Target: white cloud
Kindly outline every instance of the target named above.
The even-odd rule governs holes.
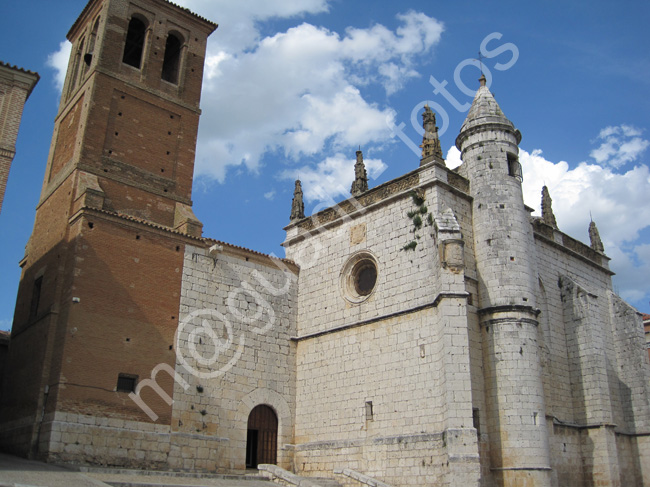
[[[389,93],[399,90],[407,80],[418,75],[410,66],[415,57],[429,52],[439,40],[444,27],[440,22],[421,13],[409,12],[398,16],[400,25],[394,32],[381,25],[375,25],[367,29],[348,28],[343,35],[306,23],[268,37],[258,38],[244,50],[236,50],[232,45],[222,48],[218,30],[211,39],[204,85],[196,169],[198,175],[224,182],[228,167],[243,165],[255,173],[267,153],[282,154],[288,159],[295,160],[305,156],[316,157],[325,150],[338,151],[359,145],[380,144],[389,141],[392,135],[385,121],[394,117],[393,109],[369,102],[359,88],[377,82]],[[295,14],[315,12],[326,8],[326,3],[313,1],[309,9],[287,11]],[[206,1],[189,1],[185,4],[197,9],[202,5],[207,8]],[[237,13],[243,23],[249,11]],[[273,15],[283,15],[284,10],[278,9]],[[251,25],[261,16],[250,17]],[[234,15],[235,6],[228,13]]]
[[[650,299],[650,288],[647,277],[650,270],[650,246],[638,242],[640,231],[650,226],[650,207],[647,203],[647,196],[650,192],[650,170],[647,165],[639,165],[625,172],[619,173],[610,168],[584,162],[571,169],[566,161],[554,163],[543,158],[540,149],[530,153],[520,148],[519,160],[522,164],[524,177],[523,189],[525,202],[540,214],[542,185],[547,184],[553,202],[552,206],[560,230],[589,245],[588,228],[591,214],[598,227],[607,255],[612,258],[611,267],[616,274],[614,281],[622,297],[629,300]]]
[[[231,53],[240,52],[254,48],[260,37],[258,24],[266,20],[277,18],[290,18],[299,17],[309,14],[316,14],[328,11],[328,0],[272,0],[241,0],[237,1],[223,0],[178,0],[174,2],[185,7],[206,18],[219,24],[218,30],[213,35],[209,45],[209,55],[215,55],[220,51]]]
[[[462,164],[461,155],[460,151],[455,146],[451,146],[447,153],[445,160],[446,166],[451,169],[454,169]]]
[[[277,191],[274,190],[264,193],[264,198],[270,201],[271,201],[274,199],[276,192]]]
[[[647,203],[647,198],[650,193],[650,168],[642,163],[624,172],[617,172],[612,168],[584,162],[572,169],[566,161],[553,162],[544,158],[541,150],[526,151],[520,148],[519,157],[524,174],[523,189],[525,203],[535,210],[534,215],[541,215],[541,190],[544,185],[548,186],[552,201],[552,207],[561,231],[589,245],[588,229],[591,215],[596,223],[607,254],[611,259],[611,269],[617,274],[614,278],[615,290],[627,301],[640,301],[650,299],[650,286],[647,279],[650,274],[650,244],[640,243],[639,238],[640,232],[650,226],[650,207]],[[639,135],[639,130],[628,126],[603,128],[600,137]],[[446,163],[451,169],[461,164],[460,152],[452,146],[447,153]]]
[[[343,154],[337,153],[333,156],[327,157],[314,167],[310,166],[304,166],[297,169],[285,170],[282,175],[282,179],[301,179],[305,200],[309,203],[321,203],[326,206],[333,205],[337,199],[349,197],[351,185],[354,179],[354,171],[355,159],[348,158]],[[369,181],[377,178],[387,167],[380,159],[364,159]]]
[[[397,15],[399,26],[393,31],[378,23],[366,29],[348,27],[343,35],[304,22],[283,32],[266,37],[261,34],[266,20],[277,18],[297,18],[328,11],[328,0],[274,0],[246,0],[235,2],[208,0],[177,0],[179,4],[221,25],[209,39],[205,64],[204,83],[196,162],[196,177],[224,182],[229,167],[243,166],[255,173],[267,154],[282,155],[294,161],[302,157],[318,157],[325,150],[338,151],[359,145],[390,143],[392,135],[386,122],[396,115],[391,108],[370,102],[360,88],[372,84],[381,85],[388,95],[400,90],[408,80],[419,75],[412,67],[416,56],[426,54],[438,43],[444,28],[441,22],[422,13],[411,11]],[[48,64],[57,71],[57,85],[62,89],[71,45],[66,41],[48,58]]]
[[[607,165],[615,168],[619,168],[629,162],[635,161],[650,145],[649,141],[641,137],[642,130],[632,126],[626,125],[610,126],[601,130],[597,138],[603,141],[599,147],[591,151],[590,155],[599,165]]]
[[[49,55],[45,65],[55,70],[55,84],[58,90],[61,91],[63,87],[67,70],[71,49],[71,43],[66,40],[61,42],[57,51]]]

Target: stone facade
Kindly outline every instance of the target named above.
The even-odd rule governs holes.
[[[11,165],[16,151],[15,145],[25,103],[39,79],[39,74],[12,66],[0,61],[0,212],[1,210]]]
[[[200,224],[191,210],[191,180],[205,39],[216,26],[164,0],[92,0],[72,28],[73,52],[33,233],[27,248],[3,387],[0,446],[13,452],[59,462],[238,473],[262,463],[273,463],[303,476],[330,477],[341,471],[393,485],[512,487],[650,485],[650,368],[640,315],[612,292],[611,273],[602,245],[586,245],[561,232],[552,216],[550,194],[543,193],[544,217],[532,217],[522,198],[518,145],[522,137],[498,106],[483,79],[456,142],[464,162],[457,170],[447,168],[438,148],[423,140],[423,156],[409,173],[369,190],[360,151],[353,197],[311,216],[305,216],[300,183],[296,182],[284,247],[287,260],[202,237]],[[144,38],[154,45],[170,33],[184,37],[185,69],[178,77],[156,59],[123,55],[131,27],[151,26]],[[426,132],[436,135],[435,116],[428,109],[424,118]],[[347,487],[354,484],[349,476],[336,478]],[[163,150],[154,157],[145,156],[152,147]]]

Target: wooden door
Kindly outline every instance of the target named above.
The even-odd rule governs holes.
[[[247,468],[256,468],[258,464],[276,464],[277,460],[277,446],[278,422],[276,414],[269,406],[263,405],[257,405],[251,412],[249,416],[248,423],[246,454],[246,464]]]

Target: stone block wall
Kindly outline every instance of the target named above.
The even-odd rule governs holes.
[[[647,423],[650,406],[647,399],[650,376],[641,321],[636,312],[611,292],[611,275],[604,256],[595,261],[585,258],[585,254],[563,246],[562,234],[555,229],[544,236],[536,232],[536,253],[537,257],[540,346],[548,420],[553,485],[644,485],[643,480],[650,458],[644,447],[645,436],[650,432]]]
[[[396,485],[457,485],[464,483],[476,486],[480,473],[477,438],[472,419],[473,387],[468,326],[466,274],[476,277],[472,254],[471,208],[466,195],[448,186],[446,169],[432,164],[405,176],[405,180],[417,179],[418,183],[393,193],[390,187],[377,187],[365,196],[374,202],[368,205],[361,195],[355,211],[346,211],[349,202],[341,202],[339,218],[309,230],[288,231],[287,255],[300,264],[298,304],[297,382],[295,470],[306,475],[330,475],[334,468],[349,468]],[[348,262],[360,254],[371,255],[377,262],[377,284],[367,297],[356,300],[346,289]],[[438,226],[445,222],[444,212],[459,223],[458,241],[441,236]],[[445,254],[447,243],[458,246],[451,254]],[[422,218],[421,226],[415,222],[415,216]],[[374,200],[375,192],[386,196]]]
[[[172,448],[170,454],[170,466],[177,468],[200,468],[211,470],[241,471],[245,469],[245,453],[248,415],[255,406],[263,404],[271,407],[278,417],[278,465],[289,468],[292,461],[292,451],[287,445],[292,444],[295,394],[295,345],[289,340],[296,333],[296,267],[290,263],[216,242],[214,248],[187,246],[184,260],[180,308],[176,347],[177,355],[176,372],[182,379],[175,382],[172,421]]]
[[[148,469],[164,469],[168,467],[168,457],[170,453],[170,425],[121,419],[62,412],[56,412],[45,415],[40,432],[40,450],[47,453],[42,459],[56,463],[79,463],[80,459],[93,465],[126,467]]]

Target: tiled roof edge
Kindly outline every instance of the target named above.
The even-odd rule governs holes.
[[[185,7],[182,7],[168,0],[158,0],[179,9],[208,24],[213,26],[212,33],[219,25],[193,12],[189,9]],[[68,32],[66,37],[68,38],[71,32],[75,29],[78,24],[80,20],[90,8],[91,4],[92,4],[97,0],[89,0],[88,2],[71,27]]]
[[[166,226],[158,224],[136,217],[117,212],[101,209],[89,207],[84,207],[84,210],[88,210],[104,214],[145,225],[149,227],[164,231],[176,235],[201,242],[205,244],[217,244],[240,250],[271,259],[275,258],[292,265],[296,265],[296,263],[289,259],[276,257],[244,247],[207,237],[196,237],[178,231]]]

